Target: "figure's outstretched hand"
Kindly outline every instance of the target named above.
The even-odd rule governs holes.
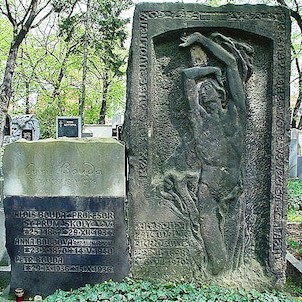
[[[218,38],[223,39],[221,40],[225,39],[225,37],[219,33],[217,32],[215,32],[211,34],[210,37],[211,38],[213,39]]]
[[[181,47],[186,47],[190,46],[198,41],[200,41],[203,37],[203,35],[198,32],[194,32],[194,33],[188,36],[184,37],[183,37],[180,39],[184,42],[179,45]]]
[[[225,42],[233,44],[232,40],[229,38],[217,32],[215,32],[210,35],[210,39],[211,39],[216,42]]]

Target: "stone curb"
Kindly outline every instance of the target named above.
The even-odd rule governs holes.
[[[302,283],[302,262],[300,261],[296,258],[290,253],[287,252],[286,256],[287,264],[287,276],[290,276],[292,279],[297,281],[297,282],[301,281]]]
[[[302,263],[291,254],[287,252],[286,256],[286,260],[293,266],[301,273],[301,277],[302,275]]]

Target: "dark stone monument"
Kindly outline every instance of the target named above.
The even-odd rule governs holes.
[[[33,296],[37,294],[46,295],[53,293],[57,289],[69,290],[87,284],[94,284],[111,279],[120,282],[128,273],[128,264],[126,260],[128,256],[123,207],[124,209],[124,198],[105,198],[95,197],[91,198],[71,197],[21,197],[13,196],[5,199],[6,230],[7,236],[7,249],[12,262],[11,288],[24,287],[27,296]]]
[[[143,3],[136,6],[133,27],[133,33],[128,71],[128,95],[124,134],[129,156],[129,231],[132,255],[131,271],[134,277],[172,280],[184,278],[203,280],[212,280],[218,284],[257,288],[282,285],[285,280],[285,241],[286,185],[288,157],[288,111],[290,56],[290,21],[288,12],[281,7],[255,6],[235,6],[231,5],[215,8],[194,4],[172,3],[159,4]]]
[[[129,267],[124,209],[125,189],[125,147],[114,139],[87,139],[83,140],[67,138],[67,139],[52,139],[35,142],[19,141],[7,146],[3,157],[4,183],[4,202],[6,233],[6,245],[11,261],[11,292],[19,287],[24,289],[27,298],[38,294],[44,296],[52,293],[57,289],[69,290],[83,286],[88,283],[93,284],[111,279],[119,281],[128,275]]]
[[[70,137],[74,138],[81,137],[81,121],[80,117],[57,117],[57,121],[56,125],[57,129],[57,138],[62,137]]]

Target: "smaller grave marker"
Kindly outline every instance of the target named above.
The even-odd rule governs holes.
[[[56,132],[56,136],[57,138],[62,137],[73,137],[73,138],[77,137],[81,137],[81,118],[79,117],[57,117],[56,124],[57,131]]]

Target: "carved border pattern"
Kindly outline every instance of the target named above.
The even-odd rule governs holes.
[[[271,270],[281,284],[285,281],[285,267],[286,263],[285,256],[286,252],[285,239],[286,222],[284,218],[286,214],[285,199],[285,190],[287,176],[286,171],[286,167],[288,162],[287,139],[286,131],[287,129],[288,115],[285,102],[288,97],[288,91],[285,90],[286,85],[285,80],[288,72],[287,67],[288,60],[286,50],[286,27],[281,18],[277,26],[277,35],[274,41],[275,46],[274,53],[275,62],[274,63],[275,77],[273,85],[274,92],[273,109],[272,141],[272,169],[271,190],[272,194],[271,209],[270,251],[269,259]]]
[[[217,12],[211,11],[207,12],[191,11],[180,10],[182,11],[146,11],[142,12],[140,20],[145,22],[149,19],[186,19],[189,21],[201,21],[208,20],[213,21],[213,14],[215,14],[214,18],[216,19],[220,17],[224,20],[263,20],[276,21],[282,22],[282,19],[280,17],[281,13],[276,12],[272,13],[266,12],[251,12],[247,13],[243,12]]]
[[[147,134],[148,134],[147,124],[146,117],[148,117],[148,112],[147,108],[148,104],[148,58],[149,60],[148,51],[148,16],[144,14],[141,14],[139,28],[140,28],[139,47],[139,72],[138,103],[138,112],[139,126],[138,135],[139,139],[138,144],[138,148],[140,148],[138,162],[139,160],[139,168],[138,172],[140,177],[147,177],[148,148]]]
[[[272,176],[272,180],[271,190],[272,194],[271,207],[271,224],[269,244],[269,264],[272,272],[281,284],[285,279],[285,229],[284,221],[285,211],[284,203],[285,196],[285,184],[286,175],[285,168],[288,160],[286,148],[287,144],[286,137],[287,108],[284,108],[285,97],[287,97],[287,92],[285,91],[286,63],[287,59],[285,43],[286,43],[286,28],[284,24],[285,16],[284,12],[248,12],[209,12],[187,11],[183,10],[177,11],[141,11],[139,18],[140,21],[139,26],[140,30],[139,43],[139,95],[138,114],[140,118],[139,133],[138,132],[139,141],[138,145],[140,149],[139,154],[139,169],[138,173],[139,177],[147,177],[148,151],[148,142],[147,138],[148,130],[148,68],[149,64],[148,43],[148,19],[182,19],[192,21],[213,20],[213,14],[215,13],[215,19],[240,21],[242,22],[254,20],[268,20],[276,23],[276,27],[274,45],[274,74],[276,75],[274,79],[273,100],[272,145],[271,166]]]

